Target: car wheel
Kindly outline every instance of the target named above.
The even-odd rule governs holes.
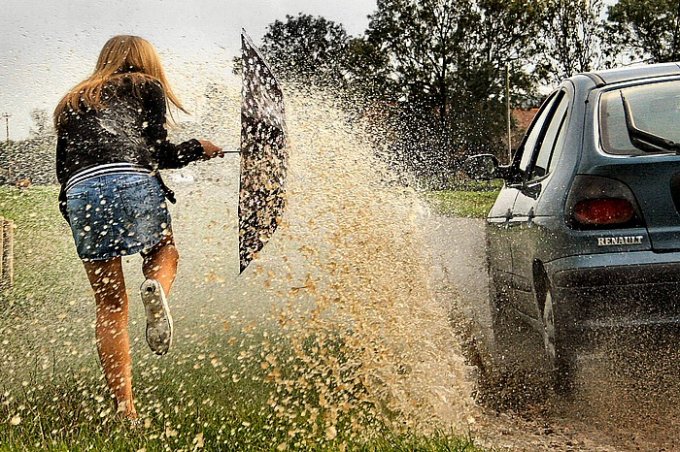
[[[552,365],[556,362],[556,332],[554,310],[553,304],[552,291],[548,289],[545,296],[543,314],[543,332],[544,346],[549,363]]]
[[[544,347],[552,383],[556,391],[565,395],[571,393],[574,388],[574,382],[576,370],[576,353],[572,345],[568,340],[568,333],[566,330],[565,325],[556,311],[556,306],[553,291],[547,283],[543,295],[543,313],[542,317],[543,329],[543,337]]]

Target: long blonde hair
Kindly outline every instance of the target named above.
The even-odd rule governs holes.
[[[102,97],[104,87],[108,84],[124,77],[129,77],[132,81],[135,95],[139,95],[138,87],[144,81],[154,80],[159,82],[164,90],[168,107],[172,104],[183,112],[188,113],[172,90],[167,80],[158,55],[153,45],[141,37],[128,35],[119,35],[111,38],[107,41],[101,51],[93,74],[70,90],[61,100],[54,111],[54,120],[55,128],[59,129],[68,119],[67,111],[79,112],[88,107],[97,110],[105,107]]]

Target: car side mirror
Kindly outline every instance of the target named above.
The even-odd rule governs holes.
[[[509,167],[500,166],[497,158],[492,154],[479,154],[468,157],[463,163],[462,169],[469,177],[475,180],[490,180],[499,178],[504,179],[506,178],[509,171]]]

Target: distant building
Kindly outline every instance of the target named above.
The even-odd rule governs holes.
[[[519,146],[526,132],[538,111],[540,108],[534,107],[535,108],[523,109],[513,109],[511,114],[513,123],[512,142],[512,146],[513,152]]]
[[[526,131],[537,113],[540,108],[536,107],[535,108],[525,109],[514,109],[512,112],[512,116],[515,122],[515,127],[520,130]]]

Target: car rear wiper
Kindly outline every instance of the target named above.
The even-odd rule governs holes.
[[[622,91],[620,93],[624,109],[624,113],[627,130],[632,144],[645,152],[655,152],[672,151],[680,155],[680,144],[671,140],[638,128],[635,123],[631,108]]]

